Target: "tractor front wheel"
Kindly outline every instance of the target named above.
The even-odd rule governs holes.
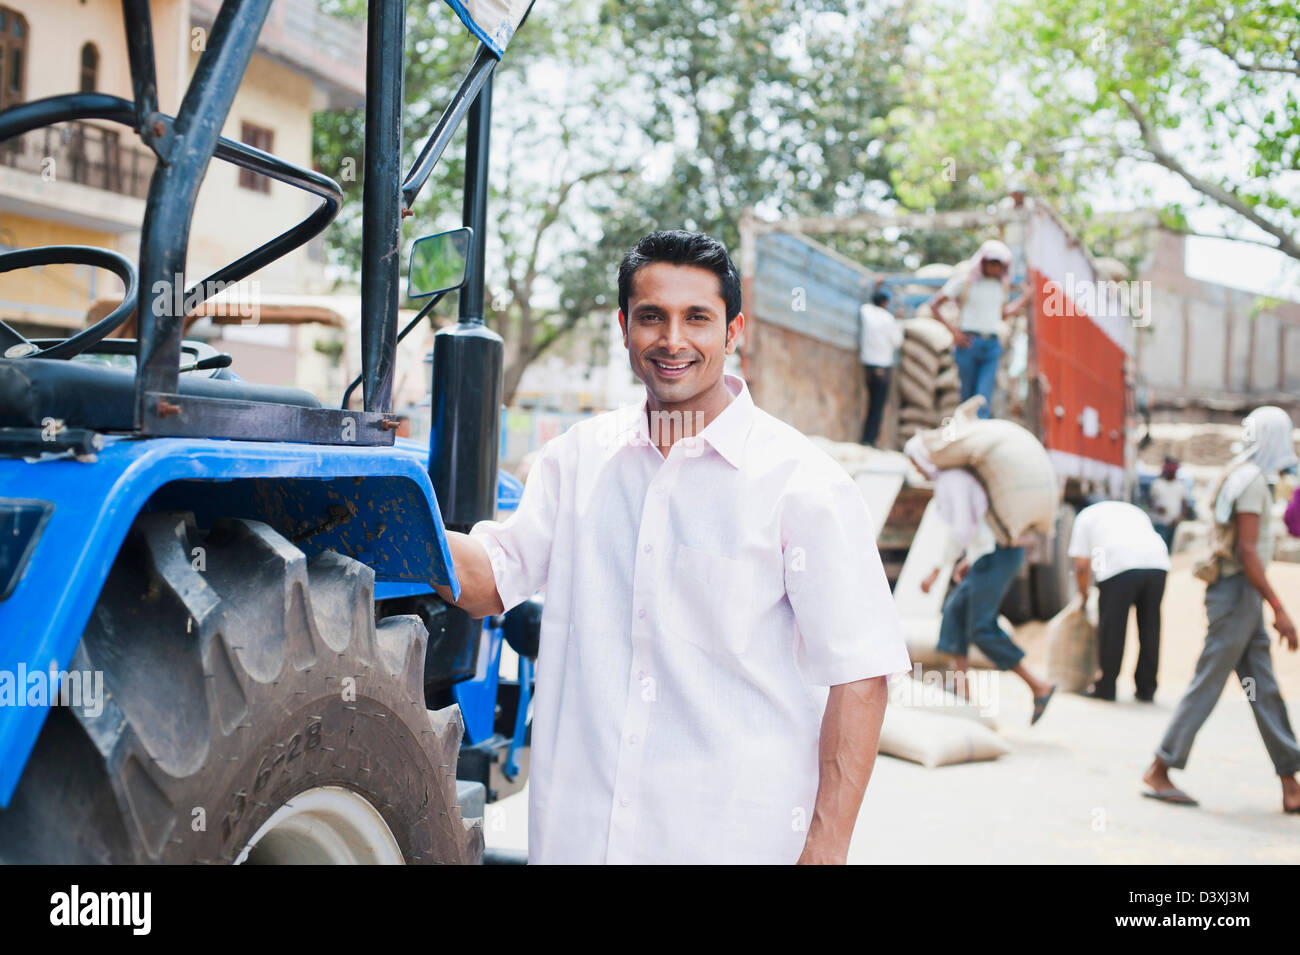
[[[188,513],[156,513],[139,516],[114,564],[69,669],[103,685],[101,699],[52,708],[9,809],[0,810],[0,858],[7,862],[100,863],[368,862],[475,863],[482,853],[481,823],[460,817],[454,776],[462,726],[457,708],[426,711],[422,687],[426,631],[416,616],[394,616],[374,624],[373,572],[362,563],[329,551],[311,559],[265,524],[243,520],[220,521],[201,534]]]

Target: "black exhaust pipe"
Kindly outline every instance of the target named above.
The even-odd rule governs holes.
[[[431,401],[432,424],[429,472],[446,528],[466,533],[477,521],[495,518],[504,355],[504,340],[484,324],[485,286],[484,265],[492,79],[488,77],[468,112],[463,223],[472,229],[465,284],[460,292],[458,324],[441,330],[435,336],[432,366]],[[447,638],[476,648],[482,633],[482,622],[453,607],[448,607]]]

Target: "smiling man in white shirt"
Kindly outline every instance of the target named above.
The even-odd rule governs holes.
[[[533,715],[528,858],[534,863],[843,863],[873,763],[886,701],[885,677],[910,666],[865,504],[849,475],[797,431],[755,407],[743,381],[722,371],[744,327],[738,274],[723,246],[706,235],[656,231],[625,256],[619,271],[620,324],[633,371],[646,386],[645,402],[583,421],[545,445],[533,467],[518,510],[505,522],[481,522],[467,535],[448,535],[462,590],[459,605],[476,616],[502,612],[546,587]]]

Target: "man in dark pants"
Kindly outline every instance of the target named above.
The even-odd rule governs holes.
[[[903,331],[895,317],[886,308],[890,300],[889,293],[878,289],[873,295],[871,303],[862,305],[861,312],[860,362],[864,365],[869,404],[861,444],[874,447],[879,434],[892,371],[897,350],[902,344]]]
[[[1089,695],[1097,699],[1113,701],[1116,695],[1116,684],[1122,662],[1130,609],[1136,607],[1139,644],[1139,652],[1135,675],[1137,701],[1152,702],[1156,689],[1161,621],[1161,606],[1169,563],[1168,548],[1143,511],[1136,506],[1118,501],[1103,501],[1084,508],[1076,518],[1069,548],[1080,594],[1086,596],[1091,578],[1095,577],[1099,591],[1098,643],[1101,673]]]

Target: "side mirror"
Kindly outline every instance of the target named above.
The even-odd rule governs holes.
[[[465,280],[472,229],[466,227],[421,238],[412,246],[408,280],[408,297],[412,299],[426,297],[462,286]]]

